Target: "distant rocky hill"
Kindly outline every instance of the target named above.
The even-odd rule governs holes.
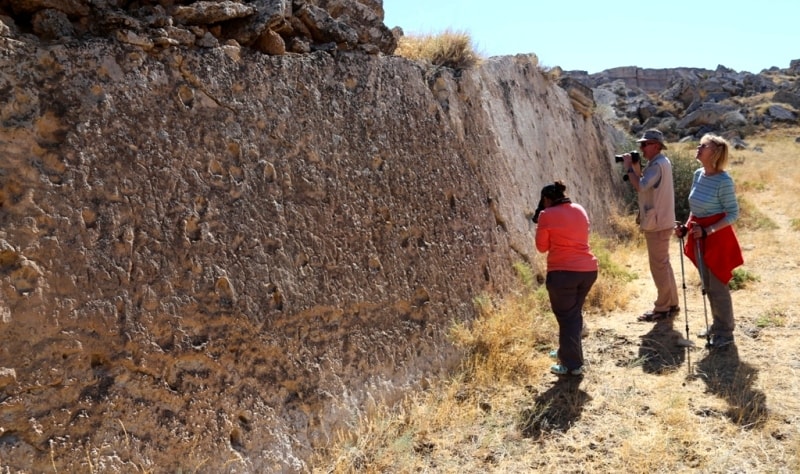
[[[637,135],[645,128],[659,128],[672,140],[698,138],[707,131],[722,134],[742,146],[742,140],[757,130],[766,129],[783,124],[797,124],[800,116],[800,59],[791,61],[788,68],[771,67],[759,73],[737,72],[721,65],[715,70],[691,68],[649,69],[626,67],[615,68],[592,74],[582,71],[557,71],[563,83],[577,96],[582,89],[585,103],[589,94],[595,105],[595,113],[601,113],[605,109],[611,120],[633,135]],[[570,87],[575,81],[584,87]]]

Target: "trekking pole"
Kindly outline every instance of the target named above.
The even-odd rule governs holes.
[[[685,234],[679,232],[679,244],[680,246],[679,250],[681,266],[681,271],[683,292],[684,306],[685,324],[686,338],[682,341],[678,341],[678,346],[683,346],[687,348],[686,354],[687,366],[687,371],[691,376],[691,348],[694,344],[689,337],[688,309],[687,298],[687,293],[684,260],[684,240]],[[680,226],[680,222],[676,222],[676,225]]]
[[[684,237],[682,234],[679,238],[680,249],[679,249],[681,268],[682,284],[684,304],[685,323],[686,339],[689,340],[689,326],[688,317],[687,296],[686,277],[685,279],[684,258],[683,252],[684,248]]]
[[[706,328],[706,335],[707,347],[710,347],[711,339],[710,331],[708,323],[708,317],[706,303],[707,288],[706,279],[706,271],[700,239],[695,239],[695,255],[698,265],[698,269],[700,273],[704,312]]]

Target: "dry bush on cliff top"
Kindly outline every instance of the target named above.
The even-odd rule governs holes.
[[[468,33],[447,30],[442,33],[433,35],[410,35],[401,37],[396,48],[395,54],[413,60],[425,60],[436,66],[442,66],[458,70],[467,69],[476,65],[480,62],[481,56],[476,52]]]
[[[764,151],[734,151],[737,164],[730,167],[740,197],[775,223],[774,228],[742,223],[736,227],[746,262],[741,270],[756,277],[754,282],[732,293],[737,322],[736,344],[718,355],[708,351],[694,333],[705,327],[705,306],[695,269],[688,260],[682,274],[677,240],[672,255],[683,310],[672,323],[637,323],[635,315],[650,307],[655,296],[641,239],[633,238],[627,242],[601,241],[592,245],[609,249],[614,268],[634,277],[633,281],[616,280],[606,292],[624,295],[611,309],[598,309],[609,297],[602,297],[586,311],[590,334],[582,341],[589,370],[585,377],[559,378],[550,374],[548,351],[555,347],[557,329],[544,294],[532,275],[521,273],[522,289],[501,302],[479,301],[480,318],[470,327],[454,327],[452,340],[468,349],[460,371],[422,391],[411,393],[403,404],[354,422],[353,429],[316,459],[314,472],[363,473],[457,472],[462,473],[505,472],[760,472],[781,473],[800,472],[800,403],[795,395],[800,389],[799,313],[795,294],[800,282],[797,223],[800,212],[795,200],[800,190],[800,171],[794,164],[800,145],[793,141],[800,130],[794,129],[748,139]],[[674,343],[688,331],[698,346],[685,350]],[[669,153],[690,153],[695,144],[674,144]]]

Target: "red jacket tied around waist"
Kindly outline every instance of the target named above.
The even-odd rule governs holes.
[[[699,241],[705,267],[720,281],[726,284],[731,280],[734,269],[744,263],[740,246],[732,226],[727,226],[722,229],[707,236]],[[692,216],[688,225],[689,231],[695,225],[707,228],[725,217],[725,212],[702,218]],[[698,267],[698,262],[695,253],[696,244],[693,236],[690,232],[684,247],[684,254]]]

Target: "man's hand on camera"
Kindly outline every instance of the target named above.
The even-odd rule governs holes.
[[[622,155],[623,161],[623,166],[625,170],[633,170],[637,175],[641,175],[641,161],[632,162],[632,157],[630,153],[625,153],[627,154]]]

